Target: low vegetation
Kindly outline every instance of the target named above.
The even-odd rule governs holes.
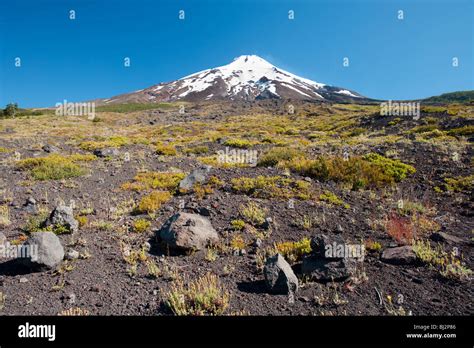
[[[172,196],[169,191],[154,191],[149,194],[144,196],[139,202],[135,209],[135,213],[140,214],[145,214],[143,213],[151,214],[155,213],[161,208],[163,204],[170,200]]]
[[[347,183],[355,190],[365,188],[375,188],[401,181],[411,174],[415,173],[415,168],[399,161],[387,158],[377,154],[372,153],[361,157],[351,157],[346,160],[338,157],[319,157],[315,159],[310,159],[303,157],[296,157],[291,160],[279,162],[279,166],[287,168],[300,174],[306,176],[322,181],[326,181],[331,180],[337,182]]]
[[[296,180],[279,176],[259,176],[255,178],[245,177],[235,178],[231,180],[232,188],[235,192],[245,194],[253,197],[264,198],[291,198],[293,197],[305,200],[311,198],[311,187],[310,183],[302,180]]]
[[[265,222],[266,212],[264,209],[260,208],[260,206],[254,202],[250,202],[245,205],[240,206],[240,212],[244,219],[251,224],[256,226],[261,225]]]
[[[413,243],[413,249],[418,259],[424,263],[432,266],[438,270],[440,275],[448,279],[464,281],[463,280],[469,280],[473,273],[470,269],[465,266],[460,257],[451,253],[445,251],[441,245],[437,245],[436,247],[432,247],[429,241],[422,240],[418,240]]]
[[[176,315],[191,315],[195,316],[210,315],[220,315],[224,314],[229,306],[230,294],[221,283],[218,277],[210,273],[190,282],[178,278],[172,285],[170,290],[164,293],[164,304]]]
[[[173,145],[169,144],[162,143],[158,143],[155,148],[156,152],[158,155],[169,156],[175,156],[177,155],[177,151],[175,147]]]
[[[319,196],[319,198],[320,200],[328,203],[333,205],[337,205],[342,206],[347,209],[351,208],[350,207],[350,205],[346,203],[342,200],[336,195],[332,192],[327,190]]]
[[[28,170],[33,178],[36,180],[58,180],[72,178],[81,176],[87,173],[87,170],[82,166],[76,163],[81,162],[86,162],[98,159],[92,155],[80,155],[80,154],[65,156],[54,154],[46,157],[30,158],[18,161],[17,167],[22,170]]]
[[[134,178],[132,182],[128,182],[123,184],[121,188],[125,190],[130,190],[138,192],[148,190],[166,190],[174,193],[177,189],[181,180],[184,179],[185,175],[184,173],[158,172],[143,172],[137,174]]]
[[[151,222],[145,219],[138,219],[133,222],[132,227],[133,232],[139,233],[143,233],[147,231],[151,225]]]
[[[299,261],[304,255],[309,254],[312,250],[310,244],[310,238],[303,238],[302,240],[294,242],[286,242],[276,243],[275,247],[278,252],[283,255],[288,262],[293,263]]]

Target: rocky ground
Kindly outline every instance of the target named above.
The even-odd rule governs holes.
[[[46,115],[0,120],[0,223],[5,245],[39,245],[41,252],[38,261],[0,258],[0,313],[4,315],[154,315],[177,314],[292,315],[472,315],[473,219],[472,135],[474,126],[472,105],[423,106],[420,119],[401,116],[380,116],[377,106],[260,101],[249,103],[171,104],[149,110],[120,112],[99,112],[94,118]],[[351,257],[324,253],[332,244],[360,246],[364,254]]]

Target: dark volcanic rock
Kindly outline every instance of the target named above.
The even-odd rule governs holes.
[[[352,276],[355,270],[357,260],[345,258],[339,259],[327,259],[314,256],[309,256],[304,258],[301,267],[301,271],[304,275],[309,276],[311,280],[318,281],[342,281],[347,279]]]
[[[381,256],[381,260],[387,263],[395,264],[399,265],[406,264],[412,264],[416,262],[416,255],[411,246],[403,246],[401,247],[389,248],[384,250]]]
[[[467,241],[461,238],[442,232],[436,232],[431,235],[431,239],[434,241],[440,242],[444,242],[451,245],[454,244],[463,244],[467,243]]]
[[[268,290],[274,293],[283,294],[288,294],[296,292],[298,289],[298,280],[291,267],[281,254],[276,254],[276,255],[267,259],[264,270],[265,282]]]

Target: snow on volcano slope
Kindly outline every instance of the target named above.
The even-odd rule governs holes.
[[[153,86],[149,88],[109,99],[106,103],[133,102],[154,102],[184,100],[194,101],[219,99],[224,100],[250,100],[276,98],[289,99],[344,101],[364,97],[355,92],[340,88],[319,83],[296,75],[276,67],[259,56],[253,55],[246,55],[235,58],[230,64],[219,67],[205,70],[184,77],[178,80]]]

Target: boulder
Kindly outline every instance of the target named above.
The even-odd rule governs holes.
[[[168,219],[158,232],[160,239],[173,249],[186,250],[201,250],[210,244],[218,241],[219,237],[216,231],[206,217],[196,214],[180,212]]]
[[[48,218],[45,222],[46,227],[51,225],[54,226],[63,226],[67,228],[72,234],[78,231],[79,225],[78,221],[74,218],[73,211],[72,207],[67,206],[63,205],[59,205],[53,210]]]
[[[265,284],[270,292],[280,294],[291,294],[295,293],[298,289],[298,280],[291,267],[281,254],[276,254],[276,255],[267,259],[264,269]]]
[[[333,281],[343,281],[351,277],[355,273],[357,261],[353,259],[346,258],[334,259],[323,258],[312,255],[303,258],[301,268],[301,272],[311,280],[324,282]]]
[[[411,246],[400,246],[402,247],[389,248],[384,250],[381,256],[381,260],[387,263],[401,265],[412,264],[416,262],[416,254]]]
[[[196,169],[194,170],[180,182],[179,187],[180,189],[185,190],[190,190],[196,183],[200,183],[201,184],[205,182],[206,182],[210,168],[211,167],[206,167],[204,168]]]
[[[64,250],[58,237],[52,232],[37,232],[32,234],[30,238],[23,244],[22,248],[29,248],[23,251],[25,254],[30,256],[21,260],[29,267],[42,270],[54,269],[64,258]]]
[[[94,155],[98,157],[104,158],[105,157],[115,157],[119,155],[120,155],[120,153],[118,149],[114,148],[105,148],[103,149],[98,149],[93,152]]]

